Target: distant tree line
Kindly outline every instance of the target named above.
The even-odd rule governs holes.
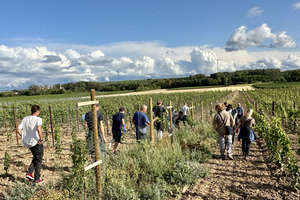
[[[13,95],[25,95],[29,96],[33,95],[56,94],[84,92],[94,89],[97,91],[119,91],[128,90],[141,91],[157,89],[162,89],[183,87],[202,86],[225,85],[245,84],[256,83],[274,82],[275,83],[285,82],[300,81],[300,70],[289,70],[281,72],[279,69],[257,69],[253,70],[247,70],[231,72],[215,73],[208,76],[201,74],[192,75],[188,77],[155,79],[135,80],[129,80],[114,82],[86,82],[82,81],[73,83],[74,82],[63,84],[56,84],[52,87],[32,85],[26,90],[14,91]],[[6,96],[5,93],[0,93],[0,96]]]

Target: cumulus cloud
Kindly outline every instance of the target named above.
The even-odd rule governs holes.
[[[250,17],[257,16],[263,13],[263,10],[259,8],[261,7],[254,7],[250,9],[249,9],[247,13],[247,17]]]
[[[294,10],[299,9],[300,9],[300,2],[297,2],[291,5],[293,9],[296,9]]]
[[[247,47],[260,45],[260,47],[264,47],[263,46],[262,44],[265,39],[269,38],[274,42],[268,46],[271,48],[297,48],[297,45],[291,36],[286,35],[285,31],[274,33],[271,32],[271,28],[268,27],[267,24],[262,24],[262,25],[258,27],[253,30],[251,30],[246,33],[247,28],[244,26],[242,26],[235,30],[235,31],[229,39],[226,44],[227,46],[225,49],[228,51],[234,51],[246,49]]]
[[[233,71],[245,69],[265,69],[269,68],[292,69],[300,69],[300,52],[295,52],[292,55],[287,52],[248,52],[244,50],[228,52],[221,48],[212,48],[208,46],[194,47],[190,47],[188,56],[184,56],[185,59],[174,59],[170,56],[164,55],[158,58],[154,56],[145,55],[139,59],[134,59],[130,57],[124,56],[118,58],[105,55],[101,49],[94,49],[86,54],[82,54],[73,49],[66,49],[63,53],[50,50],[45,47],[28,48],[18,47],[9,47],[2,45],[0,47],[0,72],[1,76],[0,83],[0,90],[19,88],[25,88],[33,84],[40,85],[49,85],[59,83],[64,83],[82,81],[110,81],[130,79],[158,78],[167,77],[186,76],[196,74],[209,74],[218,72]],[[173,50],[176,54],[176,49],[166,48],[164,49],[170,49],[169,55]]]

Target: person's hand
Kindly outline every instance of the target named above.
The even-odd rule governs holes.
[[[39,145],[42,144],[43,140],[39,140],[38,143]]]
[[[107,143],[107,139],[105,137],[104,139],[104,143]]]

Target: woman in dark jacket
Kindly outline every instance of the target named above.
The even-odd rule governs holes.
[[[253,110],[252,109],[248,109],[246,115],[242,117],[239,121],[239,123],[236,129],[236,133],[240,132],[238,136],[239,139],[242,138],[242,147],[243,155],[246,157],[243,159],[248,160],[249,158],[250,145],[251,143],[250,137],[250,133],[252,130],[253,132],[252,127],[255,126],[255,121],[252,117]]]

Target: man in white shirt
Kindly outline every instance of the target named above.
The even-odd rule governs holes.
[[[41,127],[42,123],[42,119],[38,116],[40,113],[40,107],[37,105],[33,105],[31,109],[31,115],[24,118],[19,126],[17,130],[18,134],[22,136],[22,143],[25,147],[29,148],[32,153],[33,157],[32,161],[28,169],[26,176],[26,178],[37,183],[41,183],[44,181],[41,178],[40,172],[42,167],[42,161],[44,152],[43,148],[42,131]],[[34,177],[32,174],[34,170],[35,172]]]
[[[187,119],[187,117],[189,113],[189,107],[188,107],[186,102],[185,102],[183,107],[181,107],[181,112],[183,113],[182,120],[185,126],[185,123]]]

